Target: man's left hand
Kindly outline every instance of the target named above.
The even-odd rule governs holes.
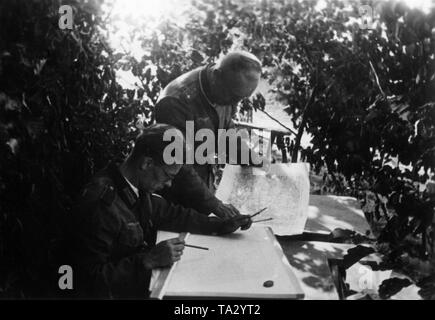
[[[238,221],[239,227],[240,225],[241,230],[245,230],[249,229],[252,223],[252,221],[249,216],[243,215],[241,214],[237,208],[236,208],[231,204],[225,204],[221,203],[218,207],[218,209],[214,213],[220,218],[224,220],[227,220]]]
[[[216,217],[211,217],[209,218],[211,222],[216,223],[218,224],[218,228],[216,230],[216,234],[221,235],[228,234],[236,231],[237,229],[246,230],[251,226],[252,222],[250,216],[246,215],[240,215],[235,217],[223,220],[223,219]]]
[[[213,212],[215,215],[225,220],[226,219],[230,219],[241,215],[241,214],[238,209],[233,206],[232,204],[228,204],[220,203],[217,207]]]

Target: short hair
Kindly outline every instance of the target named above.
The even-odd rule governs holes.
[[[227,54],[220,59],[217,63],[217,69],[218,69],[225,73],[228,71],[234,72],[247,71],[254,70],[261,73],[262,69],[261,62],[256,56],[251,53],[244,51],[234,51]]]
[[[141,157],[146,156],[152,158],[154,162],[158,165],[162,165],[165,163],[163,157],[164,151],[167,146],[172,142],[170,141],[164,141],[164,133],[169,130],[171,130],[181,137],[184,145],[184,137],[181,131],[173,126],[172,125],[159,123],[157,124],[151,125],[143,129],[137,137],[132,151],[129,158],[136,160]]]

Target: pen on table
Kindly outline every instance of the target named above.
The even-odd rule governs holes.
[[[273,220],[273,218],[266,218],[268,219],[264,219],[253,221],[252,222],[252,223],[263,222]]]
[[[267,209],[267,207],[266,207],[262,209],[250,216],[250,218],[252,218],[258,215]]]
[[[183,245],[186,247],[187,247],[199,249],[205,250],[209,250],[209,248],[198,246],[187,244]]]

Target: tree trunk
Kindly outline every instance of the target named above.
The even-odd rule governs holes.
[[[300,146],[301,140],[307,120],[307,115],[308,111],[314,100],[315,95],[317,87],[314,87],[306,104],[305,104],[302,116],[302,120],[300,125],[298,129],[298,132],[296,136],[294,149],[292,153],[291,163],[296,163],[298,160],[298,153]]]

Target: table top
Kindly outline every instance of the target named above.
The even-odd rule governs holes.
[[[278,240],[286,256],[296,275],[305,294],[305,299],[324,300],[337,300],[339,297],[334,281],[330,265],[330,261],[335,260],[341,261],[349,249],[356,247],[356,245],[351,244],[311,241],[297,241],[287,237],[279,237]],[[308,234],[323,235],[330,234],[334,229],[338,228],[350,230],[372,238],[373,234],[363,212],[360,208],[357,199],[349,197],[326,195],[310,195],[308,214],[308,218],[305,227],[305,232]],[[362,259],[368,261],[380,261],[380,255],[376,254],[372,254]],[[366,244],[363,246],[371,246]]]
[[[370,227],[356,199],[350,197],[328,196],[310,195],[308,218],[305,227],[305,233],[296,240],[291,237],[277,237],[283,252],[292,268],[306,299],[333,300],[339,299],[339,295],[335,286],[334,279],[330,266],[330,262],[343,260],[349,249],[357,246],[352,244],[334,243],[319,241],[310,241],[313,237],[309,239],[303,239],[307,235],[318,235],[323,236],[331,233],[334,229],[339,228],[354,231],[364,235],[372,236]],[[380,255],[376,254],[372,254],[363,259],[363,260],[380,262]],[[371,246],[365,243],[364,246]]]
[[[185,238],[186,243],[205,246],[209,250],[202,250],[186,247],[181,260],[174,265],[164,284],[157,281],[151,284],[152,292],[151,297],[162,297],[162,288],[165,297],[232,298],[283,299],[299,299],[304,297],[299,282],[285,258],[282,250],[270,228],[262,226],[254,225],[249,230],[237,232],[219,237],[207,235],[188,234]],[[158,236],[159,241],[176,237],[177,233],[159,231]],[[266,281],[272,285],[265,285]],[[159,269],[153,273],[159,273]]]
[[[283,238],[279,238],[279,242],[290,264],[293,268],[293,271],[298,280],[307,300],[338,300],[339,296],[336,288],[330,267],[329,261],[334,260],[342,260],[349,249],[356,247],[356,245],[313,241],[294,241]],[[376,254],[372,254],[362,260],[380,262],[380,256]]]
[[[366,236],[373,237],[372,232],[363,212],[360,208],[357,199],[352,197],[325,195],[310,195],[307,221],[305,227],[305,232],[309,233],[324,234],[328,234],[337,228],[351,230]]]

